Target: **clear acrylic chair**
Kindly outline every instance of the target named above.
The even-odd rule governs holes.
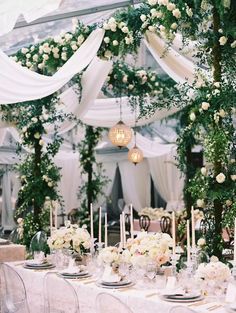
[[[196,311],[194,311],[184,306],[174,306],[176,307],[172,307],[169,312],[170,313],[196,313]]]
[[[1,307],[2,313],[29,313],[26,291],[24,283],[22,279],[18,273],[7,264],[1,264],[0,269],[0,273],[1,295]]]
[[[63,278],[59,277],[56,273],[46,273],[44,280],[44,313],[79,313],[79,302],[78,297],[75,290],[72,285],[68,281]]]
[[[38,231],[32,238],[30,244],[30,250],[32,254],[36,251],[43,251],[45,252],[47,248],[47,234],[43,231]]]
[[[128,306],[114,296],[107,293],[99,293],[96,299],[96,313],[133,313],[128,307]]]

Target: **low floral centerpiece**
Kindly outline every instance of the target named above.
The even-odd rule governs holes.
[[[87,227],[80,227],[76,224],[72,224],[68,223],[65,227],[62,227],[59,229],[54,230],[52,234],[48,239],[47,243],[48,243],[50,249],[54,250],[58,250],[63,249],[71,250],[81,255],[87,251],[91,246],[91,238],[89,233],[86,228]]]
[[[144,215],[148,216],[150,219],[151,220],[159,220],[164,216],[170,217],[171,219],[171,214],[162,208],[163,207],[159,208],[145,207],[139,213],[138,212],[139,216]]]
[[[170,247],[172,247],[173,241],[171,237],[167,234],[163,233],[149,234],[145,232],[141,232],[135,239],[128,239],[126,248],[122,254],[122,258],[124,261],[129,262],[134,266],[144,267],[151,262],[155,263],[157,268],[166,263],[170,260]]]

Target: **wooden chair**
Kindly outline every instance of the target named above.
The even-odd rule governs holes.
[[[150,220],[149,216],[145,215],[141,215],[139,218],[139,223],[140,229],[145,231],[147,232],[149,228],[151,220],[150,222]]]
[[[131,214],[127,213],[125,215],[125,229],[128,234],[129,236],[130,234],[131,225],[130,222],[130,215]]]

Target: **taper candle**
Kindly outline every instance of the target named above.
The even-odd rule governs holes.
[[[133,216],[133,207],[131,203],[130,205],[130,227],[131,239],[134,239],[134,231]]]
[[[100,245],[102,242],[102,209],[100,206],[99,211],[99,230],[98,239]]]
[[[191,210],[191,216],[192,232],[192,249],[194,250],[196,249],[195,234],[195,224],[194,213],[194,209],[192,205]]]
[[[190,256],[190,224],[188,219],[187,221],[187,263],[190,263],[190,259],[191,261]]]
[[[175,213],[173,210],[172,215],[172,231],[173,247],[173,255],[175,255],[176,251],[176,230],[175,217]]]
[[[120,248],[123,248],[124,247],[123,238],[123,227],[122,214],[120,214]]]
[[[123,210],[122,215],[123,229],[123,242],[124,246],[123,246],[125,249],[126,241],[126,236],[125,221],[125,213]]]
[[[107,225],[108,227],[107,222],[107,213],[105,213],[105,247],[109,246],[108,245],[108,232]]]
[[[94,238],[94,229],[93,225],[94,227],[93,222],[93,206],[91,202],[90,207],[90,233],[92,241]]]

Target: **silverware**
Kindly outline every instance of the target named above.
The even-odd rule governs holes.
[[[212,311],[217,309],[223,306],[220,304],[218,305],[214,305],[210,307],[207,308],[208,311]]]
[[[151,297],[156,296],[159,294],[155,292],[156,293],[152,293],[145,296],[147,298]]]

